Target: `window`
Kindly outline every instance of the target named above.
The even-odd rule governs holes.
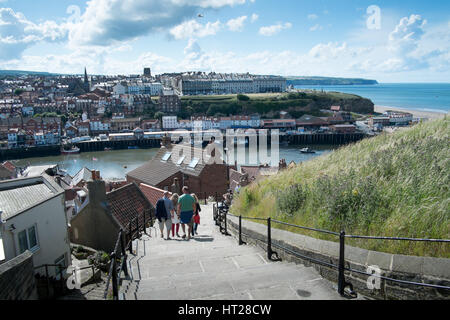
[[[180,157],[177,163],[177,165],[181,165],[183,162],[186,156],[181,156],[183,157]]]
[[[162,157],[162,161],[168,161],[170,158],[172,153],[169,152],[167,153]]]
[[[37,250],[38,248],[38,242],[37,237],[36,228],[37,227],[33,226],[29,228],[20,232],[19,231],[18,237],[20,254],[21,254],[27,250],[33,251],[33,252]]]
[[[197,158],[193,158],[193,159],[189,165],[189,168],[195,169],[195,168],[198,164],[200,160]]]

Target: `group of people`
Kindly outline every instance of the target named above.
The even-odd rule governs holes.
[[[174,238],[175,234],[180,238],[189,240],[197,234],[197,230],[200,223],[200,213],[201,209],[198,198],[195,194],[189,194],[189,189],[186,185],[182,190],[183,195],[174,194],[169,199],[169,192],[165,191],[163,198],[159,199],[156,204],[156,210],[155,215],[158,220],[161,233],[161,238],[164,238],[164,226],[166,226],[167,232],[166,240],[171,240],[170,233],[171,231]],[[180,237],[179,232],[180,223],[184,234]],[[188,228],[188,232],[186,234],[186,224]]]

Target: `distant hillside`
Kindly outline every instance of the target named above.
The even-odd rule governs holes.
[[[287,77],[287,84],[295,86],[298,85],[325,85],[323,86],[332,85],[375,85],[379,83],[375,80],[372,80],[356,78],[342,78],[320,77],[311,77],[293,76],[291,77]]]
[[[323,116],[321,109],[328,109],[333,105],[340,105],[342,110],[352,112],[369,114],[374,112],[374,105],[372,101],[355,95],[342,93],[329,92],[323,93],[319,92],[315,93],[309,93],[299,92],[297,93],[252,94],[242,95],[227,95],[205,96],[183,96],[181,100],[182,102],[182,110],[177,116],[187,119],[194,115],[220,116],[241,115],[249,115],[254,113],[258,113],[264,117],[271,118],[279,116],[279,111],[288,111],[295,119],[307,114],[318,116]]]
[[[0,70],[0,76],[21,76],[32,75],[45,76],[49,76],[56,75],[51,73],[45,72],[37,72],[31,71],[13,70]]]
[[[391,134],[383,134],[377,137],[364,140],[302,164],[243,189],[233,205],[232,210],[233,214],[265,218],[269,216],[290,223],[335,231],[345,230],[347,234],[444,239],[450,239],[450,150],[449,146],[450,130],[450,118],[446,118],[428,122]],[[373,250],[410,255],[438,256],[450,258],[448,244],[427,243],[423,242],[356,240],[349,239],[349,244]],[[304,231],[307,235],[336,241],[335,237]],[[290,232],[301,232],[297,229],[289,228]]]

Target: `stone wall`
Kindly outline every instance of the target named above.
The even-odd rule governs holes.
[[[38,300],[32,255],[31,251],[27,251],[22,254],[0,265],[0,300]]]
[[[345,245],[345,267],[351,269],[362,272],[367,272],[369,266],[378,266],[381,270],[381,275],[387,277],[400,280],[446,286],[450,286],[450,259],[399,255],[378,252]],[[303,256],[333,264],[337,266],[339,261],[339,243],[322,240],[274,228],[272,223],[272,250],[277,252],[280,258],[285,261],[289,261],[314,267],[324,278],[337,283],[338,275],[337,269],[315,263],[305,258],[300,258],[276,246],[282,246]],[[420,300],[431,299],[441,299],[450,300],[450,290],[438,289],[399,283],[381,279],[379,290],[370,290],[367,285],[368,276],[352,271],[345,271],[346,281],[352,283],[356,292],[370,298],[379,299],[393,299],[397,300],[414,299]],[[257,245],[267,250],[267,226],[243,219],[242,225],[243,240],[247,243]],[[238,218],[228,216],[228,232],[238,237]]]

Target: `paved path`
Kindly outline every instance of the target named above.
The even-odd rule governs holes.
[[[192,300],[198,299],[229,300],[250,300],[254,299],[267,300],[330,299],[343,299],[337,294],[335,286],[323,278],[312,268],[285,262],[268,262],[262,249],[248,245],[238,246],[236,238],[223,236],[214,224],[212,217],[212,205],[203,206],[201,211],[202,223],[198,228],[199,235],[189,241],[178,239],[166,241],[160,238],[159,229],[155,238],[155,229],[151,229],[151,237],[144,235],[142,239],[133,243],[133,247],[137,254],[128,256],[132,280],[124,282],[121,288],[121,299],[156,300],[179,300],[183,299]]]

